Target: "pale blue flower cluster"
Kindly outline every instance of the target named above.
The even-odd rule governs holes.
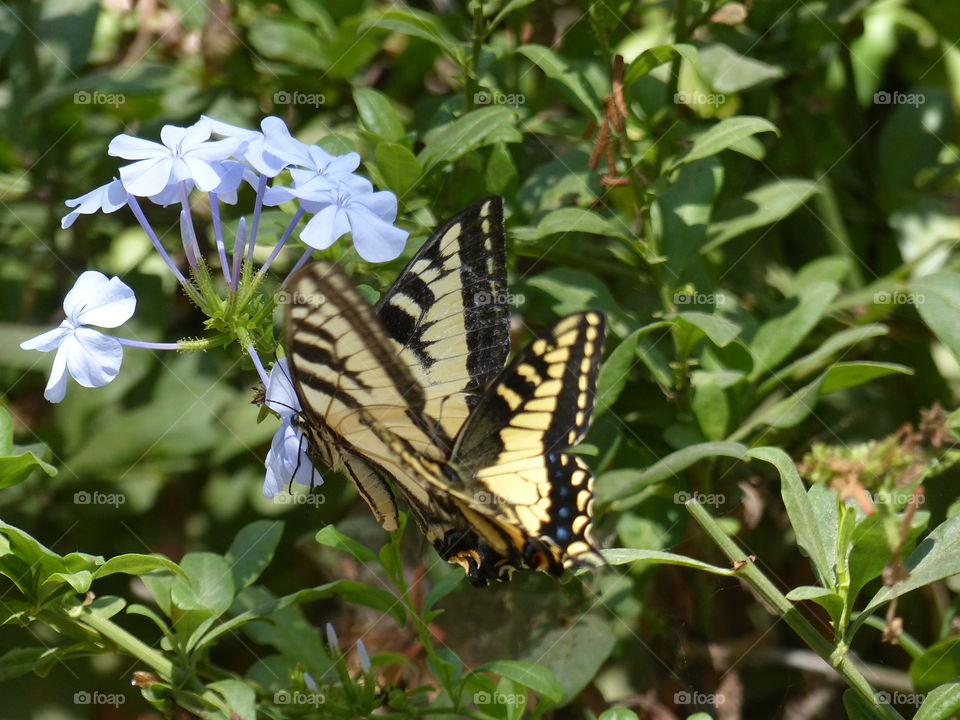
[[[63,217],[61,227],[68,228],[82,215],[129,208],[175,277],[192,298],[198,290],[165,250],[137,198],[162,206],[180,204],[180,231],[184,254],[191,273],[202,264],[203,255],[190,210],[190,196],[195,190],[208,194],[215,244],[225,287],[237,292],[243,269],[252,265],[263,208],[294,201],[298,207],[256,276],[262,277],[305,216],[311,216],[298,235],[306,247],[286,279],[299,269],[316,249],[325,249],[349,232],[359,255],[370,263],[395,259],[402,251],[409,233],[395,226],[398,206],[394,193],[375,190],[369,180],[356,174],[361,158],[356,152],[338,156],[295,139],[279,117],[266,117],[259,131],[238,127],[204,116],[191,127],[163,126],[159,142],[122,134],[110,141],[108,154],[132,162],[119,168],[119,178],[65,203],[72,210]],[[66,319],[57,328],[21,343],[21,348],[56,353],[45,397],[59,403],[65,396],[68,374],[84,387],[102,387],[118,375],[125,345],[151,349],[187,349],[186,343],[148,343],[111,336],[88,326],[115,328],[131,319],[137,302],[132,290],[117,277],[109,278],[96,271],[83,272],[63,302]],[[284,359],[275,363],[269,377],[251,341],[246,347],[267,389],[266,404],[282,418],[266,460],[265,496],[272,497],[290,483],[317,484],[316,473],[306,455],[303,433],[292,421],[301,410]],[[256,192],[250,224],[241,216],[229,260],[221,222],[220,202],[235,206],[244,181]]]

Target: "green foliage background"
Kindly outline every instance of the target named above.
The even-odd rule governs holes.
[[[504,2],[399,5],[377,2],[166,2],[143,15],[95,0],[19,1],[0,6],[0,277],[0,385],[7,414],[0,418],[1,527],[0,688],[8,717],[106,717],[99,706],[76,704],[75,692],[122,693],[115,717],[172,715],[175,705],[214,717],[361,716],[385,701],[398,716],[546,717],[710,717],[947,718],[959,708],[957,493],[953,441],[960,366],[956,109],[960,100],[960,15],[934,0],[772,3]],[[262,460],[275,424],[257,424],[250,389],[256,375],[237,347],[197,355],[127,351],[119,379],[95,391],[72,385],[63,404],[52,406],[41,397],[50,358],[19,350],[19,342],[59,323],[62,295],[84,268],[120,275],[138,294],[131,335],[160,342],[201,335],[204,326],[127,212],[81,218],[69,231],[59,229],[64,204],[117,174],[105,146],[121,131],[156,139],[163,124],[190,125],[202,114],[252,128],[269,113],[283,116],[298,137],[337,152],[360,151],[365,174],[400,198],[400,222],[413,233],[404,257],[386,265],[365,265],[345,241],[329,251],[375,299],[437,223],[486,194],[504,195],[519,343],[559,315],[594,306],[608,314],[610,332],[594,424],[582,451],[597,476],[597,536],[616,566],[561,583],[531,573],[483,592],[458,581],[413,529],[388,541],[347,481],[330,473],[309,504],[277,504],[261,498]],[[154,710],[128,685],[131,671],[146,669],[115,626],[153,647],[177,672],[144,691]],[[361,635],[375,657],[373,674],[361,674],[354,649],[339,657],[322,638],[326,621],[335,624],[345,648]],[[305,670],[321,684],[326,700],[321,708],[276,704],[276,691],[306,691]],[[281,208],[265,213],[261,239],[275,239],[290,218]],[[178,220],[172,210],[151,215],[175,250]],[[844,663],[850,650],[868,667],[862,687]],[[123,504],[84,504],[82,492],[122,496]],[[831,657],[852,690],[812,664]],[[898,645],[883,640],[898,617],[903,621]],[[279,278],[298,256],[291,250],[274,269]],[[79,604],[91,583],[97,602]]]

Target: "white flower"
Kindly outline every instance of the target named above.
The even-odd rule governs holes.
[[[133,291],[116,276],[109,279],[97,271],[86,271],[79,276],[74,286],[65,297],[63,307],[66,317],[59,327],[21,343],[20,348],[45,352],[57,350],[44,396],[51,402],[61,402],[65,396],[68,372],[83,387],[99,387],[107,384],[117,376],[122,361],[123,351],[120,341],[86,326],[90,324],[111,328],[121,325],[132,317],[136,306],[136,299]]]
[[[191,127],[164,126],[161,131],[162,144],[124,134],[115,137],[109,144],[108,154],[126,159],[138,161],[120,168],[120,175],[125,189],[135,196],[150,196],[160,193],[170,184],[192,180],[201,191],[208,192],[215,190],[222,181],[224,173],[221,163],[230,157],[243,142],[237,138],[226,138],[214,141],[209,140],[212,130],[209,121],[202,119]]]
[[[266,148],[265,134],[270,128],[272,133],[278,124],[286,130],[286,126],[280,118],[271,116],[266,118],[260,123],[264,132],[260,132],[228,124],[207,116],[201,116],[203,120],[207,122],[214,133],[226,137],[239,139],[242,143],[234,152],[234,158],[245,160],[259,172],[268,177],[274,177],[287,167],[287,162],[273,154]]]
[[[77,198],[67,200],[64,204],[75,209],[62,218],[61,225],[62,229],[70,228],[80,214],[91,214],[101,210],[106,213],[111,213],[127,204],[128,194],[119,180],[115,179],[110,182],[91,191]]]
[[[281,425],[275,433],[265,460],[266,473],[263,488],[264,497],[271,498],[282,492],[294,481],[306,485],[321,485],[323,481],[313,466],[307,454],[307,443],[302,431],[293,425],[293,419],[300,411],[300,404],[290,378],[287,358],[277,360],[271,371],[265,397],[265,404],[281,416]]]
[[[352,233],[354,243],[360,256],[369,262],[382,262],[394,259],[402,252],[409,233],[393,225],[397,214],[397,197],[391,192],[352,192],[341,186],[339,190],[313,194],[308,198],[304,197],[303,208],[314,215],[300,233],[299,238],[309,246],[319,249],[325,249],[347,232]]]

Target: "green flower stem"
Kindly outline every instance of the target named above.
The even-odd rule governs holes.
[[[903,720],[902,716],[888,705],[881,706],[876,698],[877,694],[851,659],[844,644],[834,646],[822,635],[752,562],[746,560],[745,554],[701,505],[695,502],[687,502],[686,508],[702,528],[731,561],[744,564],[737,574],[759,595],[761,599],[795,631],[807,645],[838,672],[852,689],[882,717],[892,720]]]
[[[174,671],[174,664],[159,651],[149,646],[110,620],[83,607],[77,620],[79,624],[95,631],[115,645],[126,654],[140,660],[157,672],[160,676],[169,681],[173,679]]]

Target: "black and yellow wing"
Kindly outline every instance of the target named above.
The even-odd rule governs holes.
[[[594,404],[596,384],[606,324],[602,313],[590,311],[561,318],[545,335],[526,347],[486,392],[458,436],[450,461],[464,485],[454,491],[465,507],[463,511],[483,539],[498,552],[513,561],[557,573],[575,563],[592,563],[599,559],[591,539],[592,476],[585,462],[564,451],[581,440],[587,429]]]
[[[386,479],[404,473],[392,453],[384,448],[369,427],[374,423],[414,446],[428,452],[432,440],[442,429],[425,415],[426,400],[423,389],[405,364],[398,361],[396,350],[370,306],[339,267],[321,260],[304,268],[290,281],[286,314],[286,348],[293,381],[305,420],[303,425],[315,454],[329,467],[342,467],[354,482],[378,519],[388,529],[396,528],[397,507]],[[429,497],[419,484],[403,488],[420,501],[429,502]]]
[[[490,197],[477,203],[456,215],[435,231],[410,262],[377,306],[376,311],[400,358],[424,389],[427,414],[436,419],[445,431],[442,443],[451,444],[478,398],[478,394],[503,370],[510,348],[509,330],[510,310],[508,302],[502,198]]]
[[[423,412],[435,421],[435,433],[424,441],[448,451],[481,392],[503,368],[509,351],[510,309],[508,303],[502,198],[492,196],[466,208],[436,230],[413,257],[378,304],[375,311],[399,359],[424,392]],[[340,461],[382,526],[389,531],[397,527],[397,506],[386,479],[392,472],[342,447]],[[441,514],[427,507],[418,508],[421,527],[435,526],[428,535],[441,536],[450,528],[442,528]],[[413,439],[413,446],[424,452],[430,449]],[[414,482],[406,477],[405,487]],[[418,499],[407,497],[412,505]]]

